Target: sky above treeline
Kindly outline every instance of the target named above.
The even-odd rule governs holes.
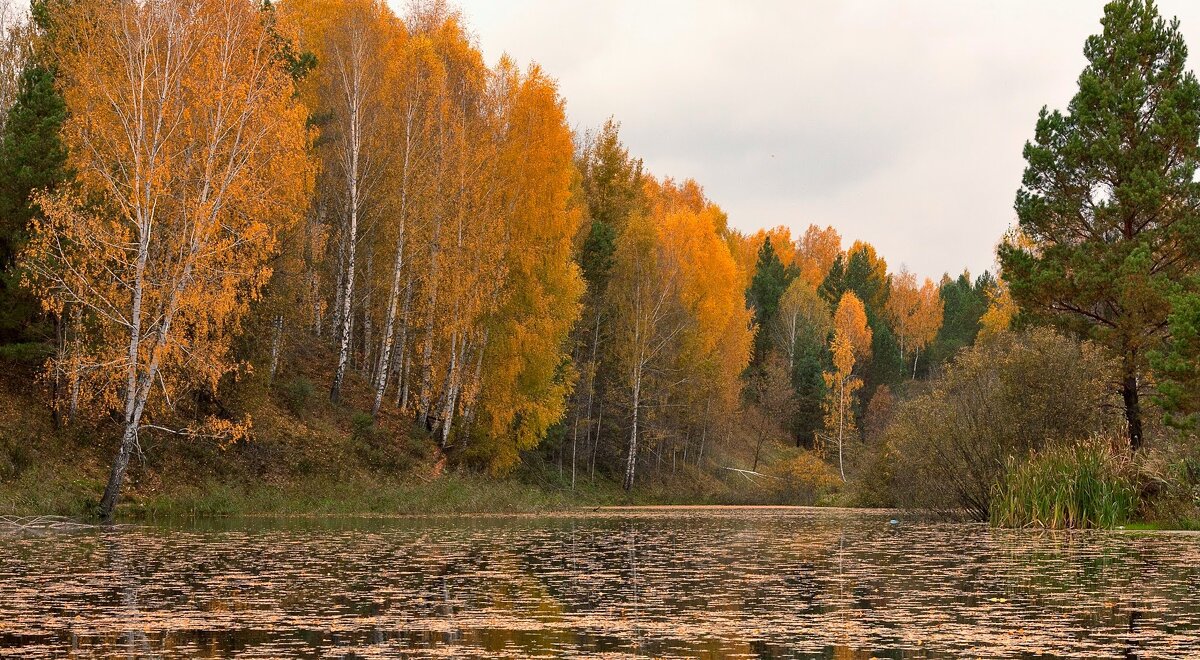
[[[993,247],[1015,219],[1012,205],[1024,165],[1021,152],[1042,105],[1065,109],[1085,62],[1082,52],[1086,36],[1100,31],[1102,0],[861,0],[834,2],[783,0],[606,0],[602,2],[547,0],[462,0],[458,1],[490,64],[506,51],[522,65],[536,60],[560,83],[570,120],[578,130],[598,126],[611,115],[621,122],[624,141],[654,174],[696,179],[729,214],[731,225],[746,231],[782,224],[799,231],[810,223],[835,225],[845,238],[871,241],[896,271],[901,264],[927,277],[993,267]],[[1159,0],[1161,13],[1178,17],[1192,53],[1190,68],[1200,67],[1200,1]],[[402,13],[406,0],[391,0]]]

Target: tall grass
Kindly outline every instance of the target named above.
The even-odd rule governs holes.
[[[992,502],[991,521],[993,525],[1010,527],[1077,528],[1110,528],[1128,521],[1137,507],[1137,492],[1130,460],[1124,452],[1113,449],[1112,444],[1101,438],[1081,444],[1051,449],[1035,454],[1023,463],[1010,462],[1008,474],[998,487]]]

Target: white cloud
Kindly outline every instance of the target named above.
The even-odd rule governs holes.
[[[833,224],[848,238],[870,240],[897,268],[900,263],[929,276],[991,267],[993,246],[1013,219],[1012,203],[1023,167],[1021,152],[1042,106],[1063,107],[1074,92],[1086,36],[1100,30],[1101,0],[891,0],[811,1],[681,0],[461,0],[460,5],[490,62],[506,51],[522,63],[537,61],[559,81],[573,125],[595,127],[611,114],[622,122],[625,143],[658,175],[696,178],[729,214],[733,225],[745,230],[784,224],[800,230],[809,223]],[[1180,16],[1189,44],[1200,45],[1200,2],[1160,0],[1161,13]]]

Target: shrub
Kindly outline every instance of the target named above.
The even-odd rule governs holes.
[[[772,465],[771,474],[779,480],[773,483],[779,501],[811,503],[817,501],[835,491],[842,486],[842,482],[836,470],[818,456],[814,451],[800,450],[794,456],[778,461]]]
[[[283,384],[280,391],[285,405],[292,414],[298,417],[307,409],[315,391],[313,384],[308,380],[302,377],[298,377]]]
[[[360,460],[371,468],[391,472],[399,472],[412,467],[413,459],[411,443],[394,437],[383,428],[377,425],[371,415],[361,412],[355,412],[351,419],[354,451]]]
[[[1119,402],[1111,385],[1114,366],[1098,347],[1059,335],[1046,328],[1022,333],[1001,333],[960,351],[925,393],[900,404],[884,435],[892,468],[875,470],[890,476],[895,503],[918,508],[964,511],[980,521],[989,521],[992,496],[1013,463],[1056,443],[1078,443],[1119,425]]]
[[[1190,432],[1176,436],[1161,449],[1149,452],[1139,457],[1142,515],[1153,524],[1182,529],[1200,529],[1200,446],[1194,434]]]
[[[1128,520],[1136,508],[1138,499],[1129,453],[1114,449],[1111,441],[1098,439],[1071,446],[1055,447],[1035,454],[1021,464],[1011,458],[1008,474],[996,488],[991,513],[991,521],[994,525],[1013,527],[1076,528],[1110,528]]]

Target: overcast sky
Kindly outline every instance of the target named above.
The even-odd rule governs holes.
[[[1023,167],[1021,146],[1031,137],[1038,110],[1044,105],[1063,108],[1074,92],[1086,36],[1099,31],[1102,0],[862,0],[841,2],[716,0],[458,0],[490,64],[506,51],[523,65],[536,60],[558,81],[574,128],[598,127],[610,114],[621,122],[624,141],[655,175],[696,179],[742,231],[783,224],[800,231],[810,223],[835,225],[847,242],[859,237],[874,244],[895,271],[902,263],[923,276],[992,268],[994,245],[1014,219],[1012,204]],[[1192,53],[1200,53],[1200,1],[1159,0],[1162,13],[1179,16]]]

